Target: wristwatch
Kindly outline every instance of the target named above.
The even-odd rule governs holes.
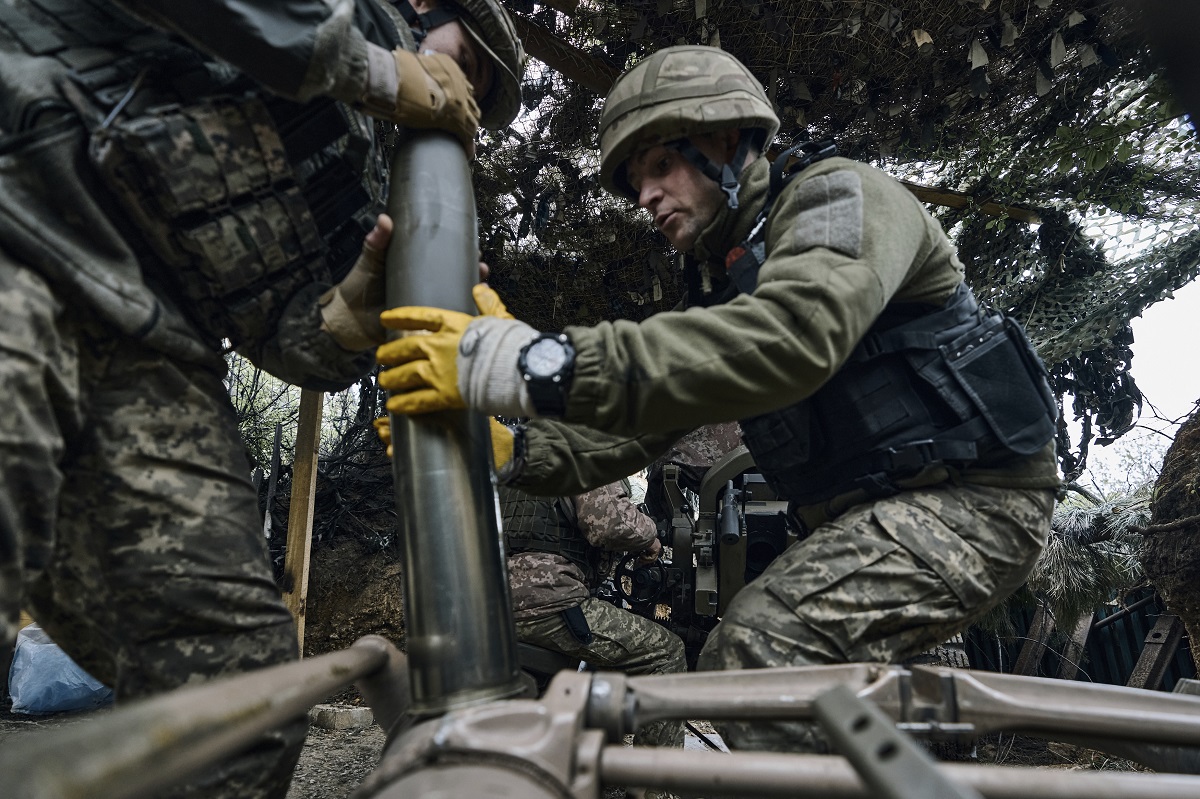
[[[555,418],[563,417],[566,407],[566,397],[570,386],[576,352],[568,337],[562,333],[542,333],[519,351],[518,368],[528,389],[531,401],[540,415]]]

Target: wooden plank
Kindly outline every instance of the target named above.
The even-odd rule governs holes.
[[[1078,673],[1079,665],[1085,653],[1088,638],[1093,627],[1094,613],[1080,618],[1062,656],[1058,678],[1066,680],[1075,680]]]
[[[898,181],[922,202],[959,209],[966,208],[974,204],[979,211],[987,215],[1010,219],[1029,224],[1040,224],[1040,215],[1036,209],[1014,205],[1006,205],[986,199],[980,199],[968,194],[952,190],[928,187],[906,181]]]
[[[1047,643],[1055,627],[1053,615],[1044,603],[1039,602],[1037,610],[1031,623],[1025,643],[1022,648],[1013,669],[1013,674],[1023,676],[1036,676],[1039,664],[1045,651]]]
[[[1158,619],[1151,631],[1147,634],[1142,652],[1127,684],[1128,687],[1156,690],[1160,688],[1166,670],[1176,653],[1182,639],[1184,627],[1177,615],[1163,614]]]
[[[295,620],[300,651],[304,649],[304,628],[308,583],[312,525],[314,515],[316,471],[322,412],[323,393],[319,391],[302,389],[292,477],[292,489],[290,502],[284,572],[284,599]]]

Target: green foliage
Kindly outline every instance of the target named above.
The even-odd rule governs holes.
[[[1015,636],[1012,620],[1020,609],[1033,607],[1039,601],[1047,604],[1060,634],[1073,629],[1081,618],[1090,615],[1094,609],[1145,585],[1137,561],[1142,538],[1138,528],[1149,523],[1150,486],[1145,486],[1134,492],[1096,501],[1075,494],[1055,509],[1047,542],[1025,585],[977,622],[976,626],[1001,637]]]
[[[289,464],[293,458],[301,394],[301,388],[286,383],[261,370],[235,352],[226,356],[228,371],[225,382],[238,422],[239,431],[249,455],[251,470],[260,467],[269,473],[275,442],[276,428],[280,428],[280,451],[282,464]],[[319,449],[320,457],[343,456],[354,451],[380,449],[370,421],[381,413],[382,402],[372,376],[368,376],[358,385],[341,392],[327,393],[323,399],[321,434]]]
[[[1134,529],[1149,522],[1149,488],[1137,493],[1106,500],[1097,505],[1065,504],[1056,509],[1047,543],[1027,582],[1027,589],[1045,601],[1053,613],[1060,630],[1071,630],[1081,616],[1091,614],[1096,607],[1137,586],[1142,581],[1136,559],[1142,536]]]

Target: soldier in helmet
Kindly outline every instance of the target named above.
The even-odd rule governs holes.
[[[683,642],[665,627],[593,596],[603,579],[608,556],[614,552],[642,553],[642,561],[653,562],[662,550],[654,521],[631,502],[629,482],[624,479],[578,495],[552,498],[533,496],[512,488],[500,487],[499,494],[517,639],[583,660],[598,668],[623,671],[633,675],[677,673],[687,671]],[[635,745],[682,747],[684,727],[678,722],[657,722],[638,731],[634,738]]]
[[[952,246],[940,227],[913,196],[882,171],[802,145],[799,168],[761,155],[780,125],[758,81],[738,60],[718,49],[682,45],[658,51],[624,73],[608,94],[601,119],[601,182],[649,211],[654,224],[686,257],[687,311],[545,333],[493,314],[475,317],[424,307],[385,311],[389,326],[436,331],[387,343],[379,351],[392,412],[415,413],[464,406],[512,417],[531,417],[500,476],[509,484],[542,493],[573,493],[647,464],[695,426],[737,419],[758,468],[809,534],[736,596],[700,655],[700,668],[723,669],[902,660],[949,638],[1021,585],[1045,542],[1058,481],[1054,449],[1055,408],[1039,361],[1015,321],[977,306]],[[794,724],[730,724],[723,730],[733,746],[760,748],[812,747],[808,729]]]
[[[443,128],[471,149],[478,122],[501,129],[516,115],[524,55],[507,14],[496,0],[201,1],[7,0],[0,7],[0,367],[8,408],[0,420],[0,644],[12,641],[22,604],[73,658],[125,700],[296,658],[296,633],[265,556],[257,496],[222,377],[230,348],[286,381],[323,391],[344,387],[371,369],[383,331],[378,322],[382,254],[391,228],[386,219],[363,241],[383,206],[387,167],[376,131],[403,136],[409,128]],[[266,737],[191,789],[213,797],[283,797],[306,729],[299,721]]]

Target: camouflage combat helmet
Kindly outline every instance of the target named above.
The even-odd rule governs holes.
[[[419,41],[428,30],[456,19],[460,21],[471,37],[489,57],[494,67],[493,83],[487,94],[480,102],[482,127],[494,130],[504,128],[515,118],[520,107],[520,83],[526,60],[526,56],[511,17],[498,0],[444,0],[431,12],[418,14],[406,0],[394,3],[404,18],[415,30]]]
[[[608,93],[600,122],[601,184],[613,193],[637,198],[625,175],[627,159],[637,151],[654,144],[685,144],[677,148],[710,177],[722,185],[732,172],[733,186],[721,185],[730,197],[731,207],[736,207],[736,178],[746,154],[754,147],[760,154],[778,131],[780,123],[760,83],[738,59],[718,48],[699,46],[677,46],[659,50],[621,75]],[[687,142],[691,136],[733,128],[755,132],[742,137],[734,168],[728,164],[718,167],[696,152],[711,168],[706,168],[686,151],[696,149]]]

